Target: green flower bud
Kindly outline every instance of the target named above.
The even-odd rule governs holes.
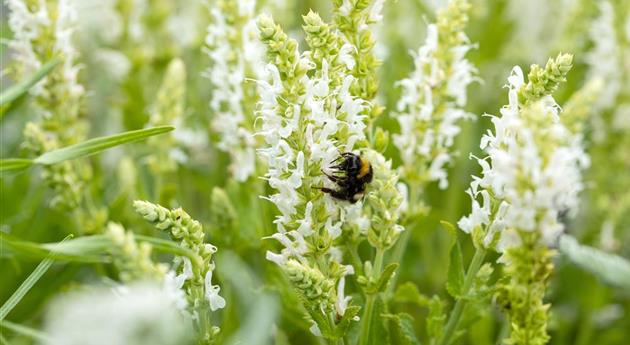
[[[389,132],[385,131],[381,127],[377,127],[374,136],[374,148],[377,152],[384,153],[388,146],[390,137]]]
[[[210,218],[213,228],[215,228],[219,231],[224,231],[229,233],[238,231],[238,216],[230,199],[224,189],[217,187],[213,187],[211,195]]]
[[[318,311],[322,310],[327,311],[333,310],[335,298],[334,293],[334,283],[331,279],[326,279],[324,275],[318,270],[303,264],[295,260],[291,259],[286,262],[284,269],[289,279],[293,284],[298,292],[304,299],[307,310],[312,311]]]
[[[120,277],[123,282],[128,282],[136,280],[154,279],[159,281],[163,278],[166,272],[166,267],[161,264],[154,263],[151,258],[152,247],[147,243],[137,243],[132,232],[126,232],[124,228],[119,224],[111,222],[107,226],[106,234],[112,241],[114,245],[112,254],[113,262],[120,272]]]
[[[562,82],[566,81],[566,76],[572,67],[573,54],[560,54],[554,59],[550,58],[547,63],[544,69],[537,65],[532,65],[528,77],[528,83],[522,86],[519,92],[519,98],[522,103],[525,104],[538,100],[544,96],[554,93]]]

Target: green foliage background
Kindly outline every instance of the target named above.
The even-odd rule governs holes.
[[[273,245],[262,238],[273,233],[274,206],[258,197],[268,193],[263,180],[243,185],[229,179],[226,169],[230,158],[211,145],[215,135],[209,131],[209,82],[200,75],[209,62],[202,50],[205,27],[210,19],[202,5],[196,2],[156,1],[154,29],[146,48],[128,45],[108,46],[99,32],[83,31],[78,33],[82,68],[80,79],[90,93],[84,106],[90,128],[89,138],[143,128],[168,63],[177,56],[184,60],[187,74],[186,111],[188,126],[207,129],[210,144],[165,179],[161,195],[156,192],[145,158],[151,153],[145,142],[133,143],[84,159],[94,168],[89,188],[94,204],[105,206],[110,220],[118,222],[137,233],[156,236],[155,232],[132,211],[131,200],[145,199],[171,207],[181,206],[208,229],[210,241],[218,247],[216,274],[228,307],[215,315],[226,343],[240,338],[243,344],[318,344],[310,334],[295,296],[276,266],[264,260],[264,252]],[[545,60],[561,51],[575,54],[575,65],[557,98],[560,105],[586,82],[585,54],[592,46],[587,33],[591,21],[598,14],[595,2],[579,1],[581,12],[571,13],[559,2],[543,2],[540,10],[544,18],[564,18],[557,21],[533,21],[531,25],[544,25],[548,36],[524,41],[517,33],[519,23],[508,12],[509,0],[474,0],[467,34],[478,46],[469,55],[482,81],[469,88],[468,111],[474,114],[497,113],[508,97],[502,87],[513,65],[544,64]],[[489,126],[489,118],[479,117],[477,121],[466,121],[455,145],[459,154],[449,172],[449,188],[443,191],[432,185],[428,192],[429,215],[412,228],[412,239],[398,271],[399,292],[389,307],[391,312],[405,312],[414,318],[389,320],[412,326],[420,339],[426,339],[427,306],[432,295],[439,295],[452,304],[445,289],[452,239],[439,221],[454,223],[471,208],[465,191],[472,175],[478,172],[476,163],[468,158],[468,153],[479,154],[479,139]],[[573,344],[624,345],[630,338],[630,289],[617,288],[569,262],[564,255],[554,257],[555,270],[546,300],[553,305],[550,326],[551,344]],[[36,167],[24,173],[0,179],[0,231],[35,243],[57,242],[70,234],[90,234],[66,214],[46,207],[52,192],[43,187]],[[432,4],[418,0],[387,1],[384,21],[378,30],[378,48],[386,52],[380,72],[380,101],[387,107],[380,124],[392,132],[398,132],[396,119],[387,116],[395,106],[400,91],[395,84],[413,69],[409,51],[417,48],[424,40],[426,24],[436,19]],[[596,247],[605,213],[597,203],[601,194],[619,187],[630,191],[630,147],[620,148],[615,146],[628,141],[627,137],[610,138],[606,147],[591,147],[592,165],[586,176],[588,186],[578,217],[568,221],[568,231],[582,242]],[[56,294],[88,284],[118,277],[105,255],[98,263],[57,261],[6,319],[39,329],[46,303]],[[26,95],[12,103],[0,120],[0,157],[23,157],[20,147],[23,125],[34,117]],[[5,302],[37,265],[40,259],[17,254],[3,244],[0,260],[0,301]],[[470,321],[459,342],[463,344],[494,344],[507,329],[497,307],[482,309],[480,318]],[[300,16],[312,8],[326,18],[330,10],[326,1],[296,1],[291,8],[274,15],[294,37],[299,37]],[[166,34],[160,15],[194,13],[196,26],[193,39],[184,46]],[[104,47],[122,51],[133,61],[128,77],[121,81],[113,80],[94,52]],[[225,206],[212,199],[214,187],[224,188],[237,216],[231,227],[221,227],[215,211]],[[630,216],[623,214],[616,234],[620,244],[615,254],[630,258]],[[467,236],[459,234],[464,263],[470,261],[473,246]],[[29,338],[3,329],[12,344],[30,344]],[[3,69],[12,61],[5,45],[1,46]],[[398,167],[397,151],[391,144],[386,153]],[[2,38],[11,38],[3,10]],[[394,343],[406,344],[404,335],[391,334]],[[608,152],[621,152],[621,160],[609,160]],[[629,7],[625,0],[616,0],[620,9]],[[602,186],[600,181],[609,181],[613,186]],[[3,78],[3,90],[11,83]]]

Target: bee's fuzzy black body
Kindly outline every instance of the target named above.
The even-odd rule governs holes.
[[[344,152],[332,163],[339,163],[330,167],[332,174],[323,173],[340,188],[337,189],[321,188],[322,191],[337,199],[344,200],[354,204],[363,197],[367,184],[371,182],[373,177],[373,171],[371,165],[368,161],[353,153],[349,152]]]

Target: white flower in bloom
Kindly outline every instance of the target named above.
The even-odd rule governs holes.
[[[115,290],[100,288],[88,291],[71,293],[56,299],[47,313],[45,321],[45,329],[50,338],[43,343],[54,345],[126,345],[149,344],[164,345],[187,344],[191,339],[192,330],[186,316],[180,313],[170,295],[158,286],[147,284],[136,284]]]
[[[77,14],[74,2],[70,0],[60,0],[57,4],[54,20],[49,12],[46,1],[40,0],[35,6],[29,7],[24,1],[14,0],[7,0],[7,5],[11,14],[8,19],[9,25],[14,36],[7,44],[14,54],[14,59],[21,62],[20,76],[25,77],[35,73],[46,61],[42,61],[41,52],[35,50],[33,46],[34,42],[45,38],[46,33],[52,26],[53,30],[54,45],[51,52],[44,52],[56,56],[62,56],[61,68],[63,80],[59,85],[63,85],[68,95],[74,98],[80,97],[84,93],[84,89],[78,82],[78,67],[75,63],[78,53],[74,46],[72,39],[77,20]],[[45,81],[41,81],[28,91],[34,95],[41,95],[44,90],[42,86]]]
[[[166,294],[168,294],[176,307],[182,311],[186,310],[188,304],[186,300],[186,296],[182,288],[185,282],[188,278],[184,275],[176,275],[174,271],[170,271],[165,274],[163,284],[163,288]]]
[[[344,296],[345,284],[345,276],[348,275],[354,274],[354,270],[353,266],[349,265],[345,267],[345,271],[343,276],[339,280],[337,290],[338,291],[337,295],[337,299],[335,303],[335,306],[337,314],[343,316],[349,303],[352,298],[351,296]]]
[[[615,29],[615,15],[613,5],[608,1],[599,2],[600,15],[591,25],[589,33],[593,46],[592,50],[586,55],[586,62],[589,64],[588,79],[600,78],[605,80],[604,87],[596,101],[596,106],[601,110],[608,109],[614,105],[621,90],[623,82],[623,73],[619,73],[623,68],[621,57],[621,52]],[[600,137],[605,133],[597,133]]]
[[[9,41],[8,46],[15,55],[15,59],[21,62],[24,69],[21,74],[25,76],[31,74],[38,70],[42,65],[33,49],[32,41],[38,38],[42,31],[46,29],[50,24],[51,20],[44,0],[40,0],[35,12],[31,12],[24,1],[16,0],[9,0],[5,2],[11,13],[8,19],[8,23],[13,33],[13,39]],[[30,89],[30,93],[36,95],[42,92],[41,82]]]
[[[545,244],[553,244],[563,230],[563,226],[558,220],[559,214],[575,211],[578,205],[578,194],[583,188],[581,177],[581,169],[587,167],[589,160],[582,148],[580,135],[571,133],[559,119],[559,108],[551,96],[546,96],[539,101],[522,109],[518,99],[518,90],[523,84],[523,74],[519,67],[515,67],[509,79],[509,104],[501,109],[501,116],[491,116],[495,132],[489,131],[481,139],[481,147],[487,153],[487,157],[477,160],[482,169],[481,177],[474,177],[468,192],[472,199],[472,210],[470,215],[462,218],[458,224],[463,231],[470,232],[477,227],[488,227],[486,231],[485,245],[489,245],[494,239],[496,233],[501,233],[500,241],[497,249],[501,250],[520,242],[516,233],[509,234],[504,231],[539,231]]]
[[[209,301],[211,310],[214,311],[221,309],[225,307],[226,303],[225,299],[219,295],[220,289],[219,285],[212,285],[212,273],[214,269],[214,263],[211,263],[211,267],[208,271],[205,276],[204,282],[205,286],[205,298]]]
[[[458,37],[462,44],[450,47],[439,41],[438,25],[432,24],[427,27],[427,37],[423,46],[413,53],[415,69],[409,77],[398,82],[403,91],[396,107],[398,111],[397,117],[401,132],[392,139],[401,154],[404,175],[414,172],[422,175],[430,181],[439,181],[439,188],[446,188],[448,184],[446,167],[451,161],[451,150],[455,137],[460,133],[459,120],[470,117],[462,108],[467,102],[466,88],[475,78],[476,69],[464,56],[472,48],[463,32],[459,32]],[[443,54],[449,54],[453,60],[447,65],[440,61]]]
[[[302,186],[306,171],[319,171],[327,168],[338,156],[341,151],[352,151],[355,143],[365,139],[364,102],[350,95],[349,90],[353,77],[348,75],[336,89],[332,89],[328,75],[328,63],[324,60],[322,64],[322,72],[320,77],[304,77],[301,82],[305,85],[306,93],[300,103],[289,108],[288,115],[277,113],[277,100],[283,90],[277,68],[273,64],[267,67],[269,82],[259,81],[261,91],[260,114],[263,121],[259,134],[263,136],[268,146],[258,150],[260,155],[268,164],[267,178],[271,187],[277,190],[277,193],[265,198],[275,203],[282,214],[275,221],[278,232],[270,237],[282,243],[285,247],[280,254],[268,252],[267,259],[282,264],[290,257],[301,259],[307,248],[305,238],[312,234],[312,222],[311,215],[313,204],[309,201],[305,202],[298,189]],[[335,217],[335,212],[345,212],[337,206],[331,206],[331,215],[324,226],[333,239],[341,235],[342,215]],[[305,144],[310,150],[310,156],[306,157],[304,151],[296,151],[287,140],[297,135],[299,123],[305,123],[304,136]],[[343,128],[348,132],[347,142],[339,142],[335,135]],[[331,184],[318,175],[312,185]],[[293,220],[299,225],[296,230],[288,231],[284,230]],[[325,105],[331,95],[336,95],[330,106]],[[301,204],[304,208],[301,214],[297,215],[297,208]],[[302,56],[306,65],[312,64],[306,56]]]
[[[372,5],[369,12],[369,21],[374,22],[379,22],[381,21],[383,17],[381,12],[384,4],[385,0],[375,0],[372,4]]]
[[[207,28],[206,51],[212,65],[204,74],[212,83],[212,94],[210,104],[213,118],[212,125],[220,137],[217,148],[230,154],[231,160],[229,169],[237,181],[244,181],[255,172],[256,153],[256,141],[252,131],[256,97],[255,92],[256,84],[248,79],[261,79],[263,71],[264,51],[262,44],[258,41],[254,13],[256,2],[252,0],[238,1],[238,5],[220,2],[209,10],[213,21]]]

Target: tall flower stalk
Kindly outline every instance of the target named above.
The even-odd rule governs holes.
[[[219,285],[214,285],[212,279],[215,266],[212,259],[217,250],[215,246],[205,241],[205,233],[200,223],[192,218],[180,208],[170,210],[158,205],[145,201],[134,201],[134,208],[143,218],[154,225],[157,230],[169,232],[172,238],[179,241],[181,246],[191,251],[195,256],[184,258],[180,257],[176,258],[179,264],[177,277],[171,274],[167,280],[173,288],[184,290],[195,324],[195,328],[199,333],[199,344],[212,344],[217,338],[219,328],[210,324],[210,313],[225,307],[225,300],[219,295],[220,289]]]
[[[411,188],[423,188],[429,181],[438,181],[440,188],[445,189],[448,185],[446,166],[452,161],[454,139],[461,130],[458,122],[462,119],[472,117],[464,110],[467,100],[466,88],[475,78],[476,68],[464,57],[472,47],[464,31],[471,5],[465,0],[455,0],[448,3],[448,7],[438,12],[437,22],[428,26],[426,42],[413,54],[415,68],[409,77],[400,81],[402,93],[397,105],[396,117],[400,125],[401,133],[394,136],[394,143],[400,152],[403,163],[401,170],[402,176]]]
[[[473,47],[464,31],[468,22],[468,16],[471,6],[466,0],[454,0],[449,2],[447,7],[438,11],[436,22],[428,25],[425,43],[413,55],[414,69],[408,77],[398,82],[401,89],[401,95],[394,114],[400,126],[400,133],[394,135],[393,142],[400,153],[402,164],[398,170],[403,181],[402,188],[406,191],[408,202],[404,210],[408,223],[413,221],[426,212],[424,191],[430,182],[437,182],[442,190],[448,186],[448,165],[453,161],[455,137],[460,133],[459,121],[473,116],[465,111],[467,100],[467,87],[476,77],[477,70],[465,57],[468,51]],[[412,234],[411,230],[404,234],[394,250],[393,261],[398,262],[402,259]]]
[[[158,90],[149,121],[149,125],[154,126],[165,125],[182,126],[185,118],[186,78],[186,69],[183,61],[176,58],[169,63],[163,78],[162,84]],[[165,194],[165,183],[172,174],[177,171],[178,165],[185,162],[187,157],[176,140],[178,133],[158,138],[149,138],[148,143],[151,153],[147,158],[147,164],[154,178],[154,196],[165,203],[171,202]]]
[[[626,174],[619,174],[615,171],[627,171],[630,167],[627,149],[630,144],[630,66],[630,19],[627,14],[630,9],[630,5],[622,1],[603,1],[597,3],[599,12],[590,25],[589,30],[589,38],[592,43],[592,47],[585,57],[588,67],[587,77],[592,80],[598,80],[602,82],[600,95],[595,99],[594,114],[591,118],[593,144],[590,151],[594,161],[588,174],[589,180],[593,180],[593,188],[589,190],[589,197],[594,211],[595,219],[592,227],[598,229],[600,246],[608,250],[620,250],[628,235],[624,235],[624,231],[630,224],[626,215],[630,209],[630,196],[625,192],[630,186],[630,177]]]
[[[33,104],[36,111],[36,119],[27,123],[23,132],[24,138],[23,147],[31,156],[38,156],[48,151],[77,143],[85,139],[88,129],[88,125],[84,118],[83,108],[85,99],[85,90],[79,81],[79,66],[77,62],[79,55],[74,43],[74,35],[77,24],[77,13],[74,2],[69,0],[51,1],[27,1],[9,0],[5,2],[9,9],[9,25],[14,35],[8,44],[14,55],[14,62],[9,71],[16,80],[22,79],[34,73],[45,63],[54,59],[59,60],[59,65],[29,91],[33,98]],[[105,209],[95,206],[86,185],[92,174],[92,168],[85,160],[74,160],[43,167],[42,178],[54,194],[49,202],[51,207],[71,214],[81,232],[98,232],[103,228],[107,217]]]
[[[266,178],[276,193],[265,197],[278,207],[280,214],[275,221],[278,232],[271,236],[284,246],[279,253],[267,252],[267,258],[276,263],[284,270],[298,292],[313,322],[312,332],[334,342],[342,342],[350,321],[357,315],[359,308],[350,304],[350,297],[344,296],[345,277],[356,272],[367,275],[360,281],[371,288],[381,276],[384,251],[392,246],[402,229],[397,223],[398,215],[397,210],[402,200],[396,188],[397,177],[381,154],[369,148],[366,134],[368,119],[374,105],[362,96],[366,80],[354,75],[355,68],[360,62],[354,52],[357,48],[335,24],[325,23],[316,13],[310,12],[304,18],[305,39],[311,50],[301,53],[295,40],[289,38],[269,16],[260,16],[258,22],[261,40],[266,44],[270,63],[267,67],[268,78],[260,83],[259,113],[263,123],[259,132],[266,144],[258,151],[268,166]],[[371,163],[374,177],[366,192],[365,199],[354,204],[333,199],[320,191],[322,187],[337,188],[324,174],[342,152],[355,152]],[[348,252],[347,237],[366,240],[375,248],[374,262],[366,262],[364,268],[356,252]],[[349,20],[365,21],[365,11],[379,5],[363,1],[365,6],[353,15],[362,17]],[[369,296],[364,315],[371,319],[373,296]],[[345,256],[352,256],[354,266],[341,264]]]
[[[508,315],[511,330],[507,342],[511,344],[545,344],[549,338],[546,331],[549,305],[544,304],[543,299],[548,279],[553,267],[550,259],[553,253],[549,246],[554,246],[564,227],[558,218],[564,214],[574,214],[578,204],[578,193],[582,190],[581,171],[590,162],[582,146],[582,133],[574,132],[561,119],[561,110],[551,95],[565,79],[566,75],[572,66],[572,55],[562,54],[554,59],[550,59],[544,68],[532,64],[526,84],[520,67],[514,67],[508,81],[509,104],[501,109],[501,116],[491,116],[494,129],[482,137],[481,146],[487,155],[477,160],[483,170],[480,177],[474,177],[468,192],[472,199],[472,212],[457,223],[462,230],[471,234],[477,250],[476,258],[483,255],[487,249],[493,249],[503,253],[500,261],[505,265],[498,289],[497,297]],[[453,313],[446,327],[446,331],[441,343],[445,345],[457,327],[459,315]],[[471,266],[465,279],[475,279],[477,267]],[[462,299],[457,302],[456,309],[464,303]]]
[[[222,0],[212,4],[210,11],[212,22],[207,28],[206,45],[205,50],[212,64],[204,74],[212,83],[212,92],[210,107],[213,114],[212,126],[218,137],[217,148],[230,154],[231,163],[228,169],[234,178],[241,183],[256,173],[256,150],[259,141],[253,131],[255,107],[258,97],[254,80],[262,79],[263,74],[264,49],[257,36],[255,17],[256,0],[234,1]]]

